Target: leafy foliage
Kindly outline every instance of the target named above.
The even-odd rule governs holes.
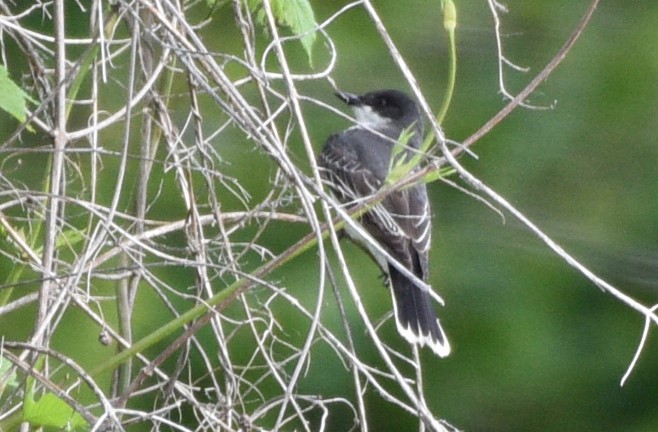
[[[23,90],[12,81],[5,67],[0,65],[0,96],[0,109],[1,109],[7,112],[19,121],[24,122],[26,118],[26,101],[31,99]]]
[[[36,401],[31,395],[25,398],[23,414],[23,420],[36,427],[44,427],[51,426],[69,431],[84,430],[89,426],[85,420],[67,404],[63,400],[51,393],[46,393]]]
[[[317,26],[313,10],[308,0],[272,0],[269,2],[273,14],[279,25],[288,28],[294,35],[299,36],[311,64],[313,47],[316,37],[315,30]],[[250,9],[256,13],[257,20],[260,25],[265,26],[266,18],[266,12],[263,4],[263,0],[248,0]]]

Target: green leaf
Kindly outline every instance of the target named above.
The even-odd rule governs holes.
[[[210,9],[215,10],[223,6],[228,3],[228,0],[206,0],[206,4]]]
[[[89,425],[86,420],[75,411],[65,402],[60,398],[50,392],[45,393],[38,401],[34,400],[36,377],[29,375],[26,380],[23,402],[23,421],[28,422],[35,426],[47,426],[60,428],[64,428],[69,431],[79,429],[88,429]],[[40,356],[37,360],[34,366],[34,370],[41,370],[44,362],[44,357]]]
[[[64,230],[62,234],[57,237],[55,245],[58,249],[62,247],[71,247],[82,242],[86,238],[84,232],[76,229],[70,229]],[[44,249],[40,246],[35,248],[35,252],[40,255]],[[2,238],[2,232],[0,228],[0,241]]]
[[[80,243],[86,238],[83,231],[72,228],[63,231],[61,235],[57,237],[56,242],[56,248],[67,246],[69,247]]]
[[[396,183],[404,177],[420,160],[420,158],[413,157],[409,160],[407,156],[408,143],[415,132],[414,130],[415,126],[413,123],[412,125],[402,131],[397,141],[394,145],[391,151],[391,155],[389,165],[389,171],[385,182],[390,185]],[[411,164],[412,161],[416,161],[414,165]]]
[[[9,76],[7,69],[4,66],[0,65],[0,96],[0,108],[7,112],[19,121],[24,122],[26,118],[26,111],[25,100],[32,100],[22,89],[13,82]]]
[[[312,50],[316,37],[315,30],[317,26],[315,19],[313,10],[308,0],[269,0],[273,14],[276,19],[278,24],[289,29],[295,36],[301,36],[301,42],[309,59],[309,64],[312,64]],[[257,21],[262,25],[265,17],[262,0],[247,0],[249,8],[256,12]]]
[[[0,381],[0,396],[4,391],[7,386],[11,389],[17,387],[19,381],[18,380],[17,375],[15,371],[7,376],[6,375],[13,364],[8,360],[3,357],[0,357],[0,376],[6,378],[2,381]]]
[[[429,173],[422,177],[421,181],[424,183],[429,183],[433,182],[442,178],[448,177],[456,172],[454,168],[450,167],[446,167],[440,169],[436,171],[429,172]]]
[[[74,430],[88,427],[86,420],[61,399],[52,393],[47,393],[37,401],[29,397],[25,398],[24,403],[23,420],[34,426],[49,426],[61,428],[66,428],[66,430]]]
[[[401,180],[418,166],[423,158],[426,154],[431,144],[431,139],[426,139],[418,150],[410,158],[407,150],[407,145],[409,141],[414,134],[415,125],[414,124],[402,131],[398,140],[394,145],[391,152],[391,157],[389,165],[389,171],[385,183],[388,185],[393,185]],[[445,167],[427,174],[418,181],[424,183],[429,183],[448,176],[456,171],[451,167]]]
[[[3,225],[0,225],[0,247],[6,252],[16,257],[22,256],[22,251],[20,247],[15,241],[14,239]],[[15,231],[21,236],[23,240],[26,239],[21,229]],[[1,364],[1,358],[0,360],[0,366]],[[0,375],[1,377],[1,370]]]
[[[273,2],[275,17],[284,25],[288,27],[296,35],[305,35],[301,38],[301,42],[307,54],[310,63],[312,64],[312,50],[316,35],[314,31],[317,26],[313,11],[308,0],[275,0]]]

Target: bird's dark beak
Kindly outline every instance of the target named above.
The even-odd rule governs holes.
[[[361,104],[361,99],[359,95],[354,94],[345,92],[337,91],[336,90],[335,95],[345,103],[348,105],[352,106]]]

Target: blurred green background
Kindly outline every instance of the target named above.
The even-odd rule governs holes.
[[[439,182],[429,185],[435,218],[430,282],[447,303],[439,312],[455,351],[443,361],[424,351],[428,405],[443,418],[466,431],[658,430],[658,351],[653,333],[629,381],[622,388],[619,383],[636,350],[645,319],[600,290],[556,256],[510,215],[500,216],[465,194]],[[569,56],[529,100],[532,105],[555,108],[546,110],[518,109],[472,148],[480,159],[462,156],[461,163],[501,194],[595,273],[648,306],[658,301],[658,1],[640,0],[632,2],[603,2]],[[453,102],[443,126],[448,137],[461,142],[505,105],[499,92],[493,22],[486,2],[458,2],[458,76]],[[501,16],[506,57],[529,70],[528,74],[506,69],[506,85],[513,94],[521,90],[563,45],[589,2],[524,0],[506,2],[510,12]],[[438,108],[446,82],[447,46],[438,1],[379,1],[374,4],[434,109]],[[332,77],[343,90],[358,92],[384,88],[408,89],[365,13],[357,7],[336,20],[326,29],[337,46],[338,60]],[[242,180],[257,200],[272,173],[266,155],[244,150],[243,142],[226,141],[221,150],[231,163],[226,172]],[[377,279],[379,270],[362,251],[346,243],[345,250],[372,316],[382,316],[390,307],[390,297]],[[350,396],[351,377],[338,362],[313,363],[299,390],[311,394]],[[85,351],[87,367],[113,350],[94,345],[98,329],[77,327],[75,312],[61,325],[55,345],[72,356]],[[280,269],[271,277],[310,303],[316,293],[304,291],[317,285],[317,255],[313,250]],[[370,430],[415,430],[417,422],[374,394],[368,397]],[[311,104],[302,105],[317,152],[328,135],[349,125],[345,120]],[[225,8],[214,14],[217,50],[240,50],[232,17]],[[306,228],[275,225],[262,235],[261,242],[278,253],[292,244],[291,239],[306,233]],[[29,334],[34,319],[29,313],[0,318],[1,335],[21,340]],[[186,216],[180,200],[165,190],[150,213],[169,220]],[[301,92],[343,109],[324,80],[299,83]],[[146,309],[135,317],[136,335],[144,335],[168,319],[166,314]],[[313,1],[319,23],[348,3],[344,1]],[[164,268],[161,273],[193,285],[194,273]],[[406,353],[405,343],[389,324],[384,340]],[[316,44],[316,69],[323,69],[326,56],[321,39]],[[29,184],[32,166],[23,165],[12,172]],[[289,337],[302,339],[303,332],[296,333],[294,319],[284,320]],[[339,323],[335,304],[325,306],[326,321]],[[332,417],[333,430],[340,431],[352,420],[347,409],[345,422]],[[354,312],[355,339],[368,345]],[[121,129],[117,127],[117,140],[103,143],[106,149],[119,149]],[[0,269],[5,275],[12,263],[0,256]],[[106,162],[103,175],[112,178],[115,169]],[[306,70],[304,53],[292,63]],[[157,303],[146,290],[141,304]],[[313,354],[318,358],[330,352],[322,346]],[[66,329],[77,333],[73,345]],[[301,143],[294,146],[303,161]],[[12,130],[3,126],[3,138]]]
[[[600,290],[567,265],[508,214],[505,221],[483,205],[447,185],[436,183],[429,186],[435,214],[431,282],[447,303],[439,312],[455,350],[446,361],[425,354],[430,404],[444,418],[466,431],[658,430],[658,351],[653,331],[634,373],[623,388],[619,382],[636,350],[644,322],[641,316]],[[517,110],[473,148],[480,160],[462,156],[462,163],[488,185],[494,188],[595,273],[646,304],[656,304],[658,295],[658,1],[602,2],[585,32],[567,58],[529,100],[532,105],[556,107],[550,110]],[[485,2],[458,2],[458,77],[453,103],[443,126],[449,139],[464,140],[501,108],[492,19]],[[506,58],[531,70],[526,74],[506,69],[506,86],[513,94],[521,90],[564,44],[589,2],[505,1],[510,13],[501,15]],[[441,14],[435,2],[389,2],[375,3],[386,25],[434,108],[438,109],[447,73],[447,42],[441,29]],[[335,78],[341,88],[356,92],[389,87],[408,89],[362,10],[338,20],[328,29],[338,46],[339,58]],[[372,430],[412,430],[403,415],[386,416],[386,403],[372,397],[371,403],[381,405],[382,415],[372,415]],[[389,299],[380,291],[367,300],[381,299],[386,309]],[[334,4],[322,3],[322,14],[334,10]],[[367,261],[358,250],[350,258]]]

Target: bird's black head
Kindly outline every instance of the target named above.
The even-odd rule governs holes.
[[[422,123],[418,108],[414,100],[403,92],[396,90],[380,90],[359,95],[343,92],[337,92],[335,95],[345,102],[354,110],[357,120],[363,125],[370,128],[378,130],[390,127],[398,129],[403,129],[408,127],[414,122],[422,135]]]

